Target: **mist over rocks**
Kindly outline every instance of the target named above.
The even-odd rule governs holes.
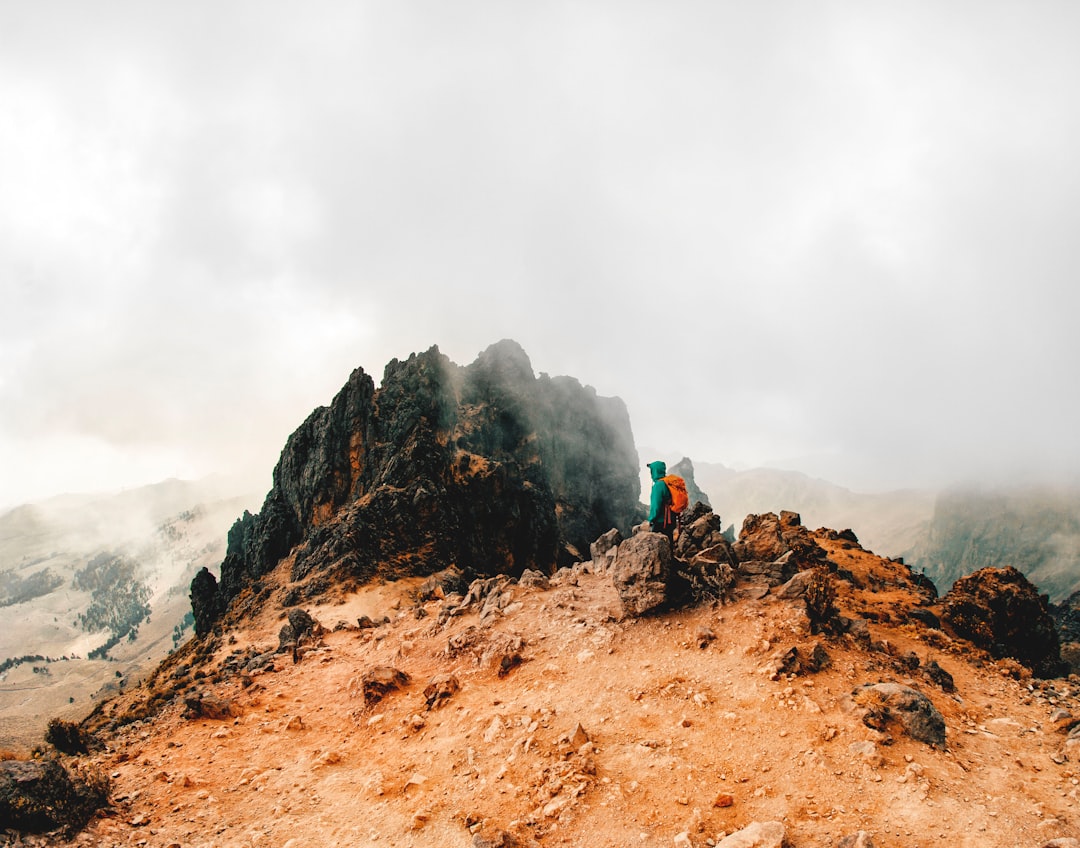
[[[291,555],[291,580],[299,585],[297,600],[322,594],[333,581],[365,582],[377,576],[427,575],[455,565],[475,575],[520,574],[528,568],[546,573],[587,557],[590,543],[613,526],[625,534],[640,517],[639,463],[626,406],[620,399],[603,397],[571,377],[536,376],[523,348],[507,339],[490,346],[468,367],[454,364],[436,348],[387,364],[380,388],[358,367],[328,407],[315,409],[287,441],[273,475],[273,485],[258,515],[247,512],[231,528],[216,597],[207,597],[208,581],[199,583],[201,609],[221,613],[247,586],[258,599],[257,579]],[[208,615],[198,621],[205,633]]]

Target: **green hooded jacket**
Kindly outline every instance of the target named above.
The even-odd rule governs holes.
[[[662,479],[666,474],[666,463],[662,461],[654,461],[647,464],[653,482],[651,490],[648,520],[651,529],[655,532],[664,532],[665,526],[665,519],[669,516],[664,504],[671,502],[670,491]]]

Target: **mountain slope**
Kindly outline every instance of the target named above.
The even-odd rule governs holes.
[[[1028,487],[1011,490],[987,490],[953,489],[941,493],[936,502],[933,517],[925,536],[909,553],[911,563],[922,570],[945,592],[960,577],[980,568],[1010,565],[1021,571],[1053,599],[1059,601],[1080,590],[1080,491],[1053,487]]]
[[[0,748],[19,747],[39,742],[48,720],[55,716],[70,718],[84,715],[96,694],[114,689],[130,676],[151,670],[190,630],[191,619],[188,586],[197,569],[218,563],[224,554],[224,534],[231,521],[250,499],[236,496],[229,481],[213,479],[195,482],[171,481],[114,495],[68,495],[11,510],[0,517],[0,612],[19,622],[19,627],[0,628]]]
[[[1072,684],[1030,681],[1014,662],[997,662],[905,616],[921,603],[903,566],[867,553],[834,533],[813,537],[851,581],[837,581],[840,612],[870,620],[867,640],[813,635],[802,601],[740,583],[731,602],[638,618],[625,616],[609,575],[589,566],[563,571],[546,585],[501,584],[507,601],[498,609],[457,599],[417,601],[418,578],[373,585],[306,610],[328,629],[296,657],[276,652],[283,613],[266,609],[225,637],[193,642],[165,663],[147,686],[112,699],[90,723],[117,726],[99,762],[115,776],[116,813],[93,823],[80,844],[119,844],[143,838],[154,844],[573,845],[703,846],[754,822],[780,822],[791,848],[838,845],[841,838],[865,831],[879,848],[934,844],[988,848],[1043,845],[1051,837],[1077,837],[1077,792],[1058,709],[1080,713]],[[928,695],[946,721],[946,747],[937,749],[906,735],[900,726],[868,727],[854,693],[861,684],[885,681],[911,685]],[[783,671],[791,647],[817,644],[829,658],[820,671]],[[392,667],[408,676],[378,700],[363,697],[365,673]],[[165,689],[179,683],[189,695],[160,702],[157,718],[130,723]],[[956,689],[948,692],[922,671],[932,659],[950,673]],[[284,565],[265,577],[275,586],[289,582]],[[386,624],[366,629],[355,626],[361,615]]]

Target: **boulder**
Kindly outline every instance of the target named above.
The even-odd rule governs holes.
[[[594,541],[590,546],[590,554],[593,571],[598,574],[603,574],[610,568],[617,553],[618,546],[623,540],[623,536],[617,528],[612,528]]]
[[[387,666],[378,666],[368,670],[362,676],[360,682],[360,693],[366,705],[370,706],[381,700],[393,691],[404,688],[409,682],[409,676],[400,670]]]
[[[774,513],[754,514],[747,515],[737,540],[733,546],[733,551],[739,562],[775,562],[790,552],[793,560],[791,574],[809,567],[826,559],[825,551],[816,544],[810,531],[801,525],[801,518],[796,512],[782,511],[778,516]]]
[[[433,574],[425,580],[417,591],[417,601],[422,602],[437,599],[442,599],[452,594],[464,594],[467,590],[469,582],[461,569],[456,566],[452,566]]]
[[[1067,673],[1067,666],[1061,661],[1059,640],[1055,623],[1049,612],[1047,601],[1021,572],[1011,567],[1001,568],[984,568],[958,580],[942,600],[942,620],[954,633],[988,652],[996,659],[1009,657],[1018,661],[1039,677],[1056,677]]]
[[[428,711],[440,708],[455,694],[460,690],[460,684],[457,677],[451,673],[441,673],[432,678],[425,688],[423,693]]]
[[[727,836],[716,843],[716,848],[783,848],[786,832],[784,825],[779,821],[759,822],[755,821],[746,827]]]
[[[883,731],[897,723],[908,736],[931,745],[944,746],[946,733],[944,718],[930,700],[921,692],[900,684],[883,682],[874,684],[865,684],[855,689],[852,694],[853,701],[863,709],[862,722],[868,726]]]
[[[684,524],[675,546],[675,553],[679,558],[688,559],[698,552],[717,546],[723,546],[727,552],[729,562],[734,565],[735,559],[730,550],[730,545],[724,536],[720,516],[710,510]]]
[[[668,584],[673,562],[670,540],[662,534],[650,532],[642,532],[621,543],[612,568],[612,579],[624,611],[627,615],[639,616],[663,607],[668,599]]]
[[[211,692],[200,692],[184,698],[185,706],[184,717],[190,719],[204,718],[214,720],[224,720],[232,717],[236,714],[236,710],[232,702]]]
[[[91,773],[69,772],[57,759],[31,760],[0,760],[0,819],[5,826],[24,832],[44,832],[63,828],[69,835],[82,828],[96,811],[107,806],[109,787],[106,777]]]
[[[815,573],[814,569],[809,569],[797,573],[789,580],[778,588],[774,593],[776,597],[783,599],[792,600],[801,598],[805,598],[809,584]]]
[[[204,566],[192,580],[189,594],[194,620],[194,631],[197,636],[203,636],[210,632],[215,622],[221,615],[221,598],[218,592],[218,579]]]

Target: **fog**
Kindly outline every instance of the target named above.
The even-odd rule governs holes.
[[[520,342],[537,373],[566,374],[626,402],[639,447],[740,468],[766,465],[800,471],[860,490],[1080,476],[1077,222],[1080,208],[1078,7],[1071,3],[614,3],[195,3],[59,2],[0,5],[0,313],[0,508],[63,492],[108,490],[217,472],[245,476],[264,488],[287,435],[360,365],[378,381],[386,362],[435,345],[460,365],[503,337]]]

